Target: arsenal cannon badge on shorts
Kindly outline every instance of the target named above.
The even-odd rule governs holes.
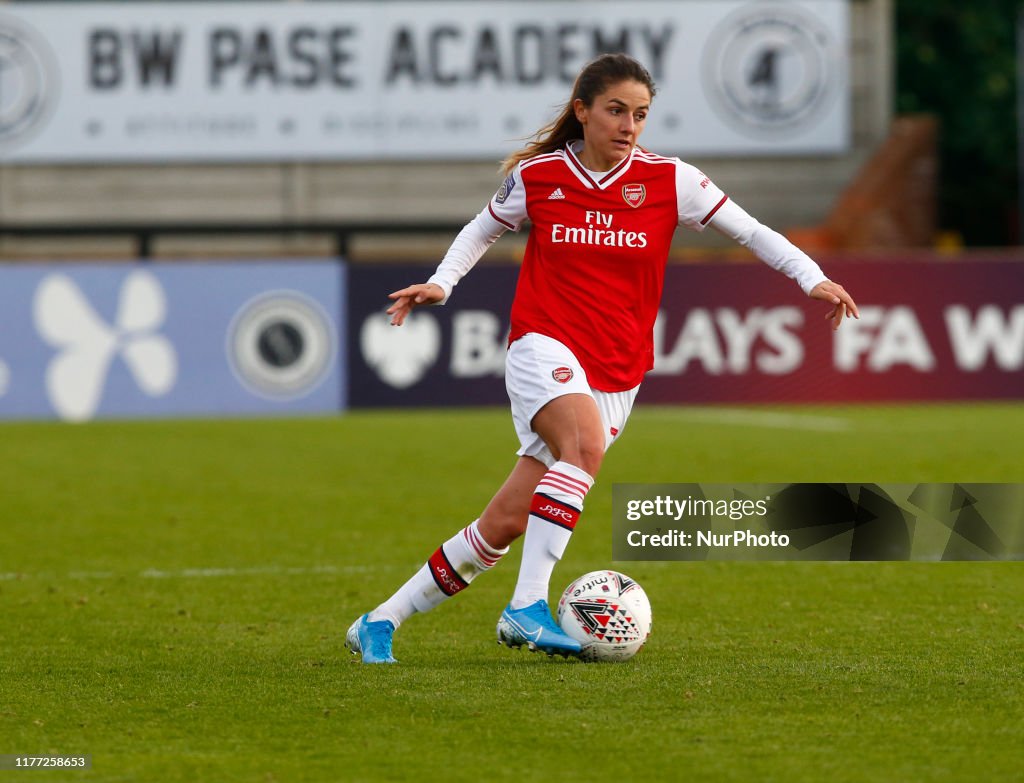
[[[552,372],[552,376],[555,381],[564,384],[573,378],[573,372],[571,368],[564,366],[556,368]]]

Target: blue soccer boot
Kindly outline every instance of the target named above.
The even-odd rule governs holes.
[[[518,648],[525,644],[532,651],[540,650],[551,656],[557,654],[567,657],[571,655],[578,656],[581,651],[581,644],[564,633],[554,621],[546,600],[540,600],[516,611],[510,605],[503,611],[497,625],[497,638],[499,643]]]
[[[385,620],[370,622],[367,613],[353,623],[346,633],[346,646],[354,655],[361,654],[362,662],[369,664],[385,664],[398,663],[392,654],[392,637],[396,627],[389,621]]]

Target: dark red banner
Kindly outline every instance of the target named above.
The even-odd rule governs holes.
[[[1024,261],[968,257],[949,260],[930,257],[922,259],[822,263],[825,272],[849,290],[860,306],[861,319],[849,319],[834,333],[824,318],[830,307],[807,298],[793,282],[759,263],[670,265],[656,335],[656,367],[645,379],[639,401],[655,403],[716,403],[1002,399],[1024,398]],[[420,310],[411,329],[387,327],[381,312],[387,291],[429,276],[433,268],[350,268],[350,401],[353,406],[494,404],[505,401],[502,360],[516,269],[483,265],[471,271],[445,307]]]
[[[1024,397],[1024,262],[976,259],[922,260],[823,263],[826,273],[847,288],[859,305],[860,320],[849,319],[835,332],[824,319],[830,306],[807,298],[790,280],[760,264],[704,265],[670,268],[657,330],[656,367],[645,379],[641,400],[649,402],[783,402],[992,399]]]

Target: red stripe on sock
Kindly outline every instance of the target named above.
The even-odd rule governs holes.
[[[488,567],[493,566],[501,556],[496,556],[489,553],[483,547],[482,538],[470,527],[466,527],[463,532],[467,542],[480,560],[483,563]]]
[[[448,560],[443,551],[443,547],[439,547],[427,562],[435,582],[441,591],[450,596],[454,595],[467,587],[468,583],[461,577]]]
[[[588,492],[591,486],[585,482],[564,473],[551,469],[546,474],[547,477],[554,476],[574,485],[584,494]]]
[[[542,487],[546,486],[556,490],[562,492],[578,497],[582,505],[584,497],[574,486],[567,484],[555,479],[546,476],[538,483],[538,490]]]

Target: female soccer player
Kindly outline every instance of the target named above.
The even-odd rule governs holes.
[[[637,146],[656,90],[647,69],[626,55],[601,55],[582,69],[562,114],[505,163],[506,179],[485,209],[460,232],[430,280],[390,293],[392,324],[399,327],[415,306],[445,303],[456,285],[505,230],[517,230],[527,217],[533,222],[512,308],[505,376],[515,428],[521,443],[515,468],[479,518],[439,546],[415,575],[377,608],[359,618],[348,630],[345,644],[366,663],[393,663],[392,635],[401,623],[417,612],[425,612],[466,588],[475,577],[494,566],[514,540],[525,533],[520,572],[514,592],[497,625],[498,642],[566,656],[580,653],[580,644],[560,631],[547,604],[550,576],[565,550],[607,448],[621,435],[644,373],[653,367],[653,332],[671,239],[678,224],[701,232],[709,225],[752,250],[761,260],[795,280],[807,295],[831,304],[827,317],[837,329],[845,316],[858,316],[856,304],[842,286],[827,279],[815,262],[780,235],[761,224],[733,202],[700,171],[676,158],[661,157]]]

